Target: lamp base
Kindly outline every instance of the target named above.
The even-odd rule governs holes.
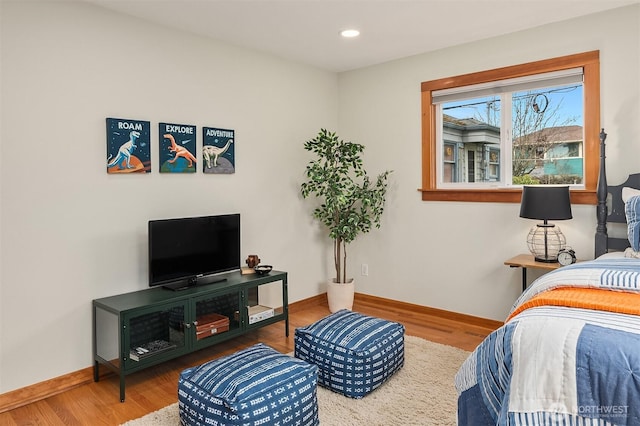
[[[557,263],[558,261],[557,256],[554,258],[546,258],[534,256],[534,260],[537,262],[548,263]]]
[[[566,240],[559,227],[553,224],[536,224],[528,233],[527,243],[529,250],[534,257],[535,261],[546,263],[553,263],[557,262],[557,256],[560,250],[564,248],[566,244]]]

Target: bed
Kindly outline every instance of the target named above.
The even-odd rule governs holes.
[[[515,302],[504,325],[487,337],[469,356],[457,373],[455,383],[458,394],[458,425],[640,425],[640,259],[640,190],[640,174],[633,175],[622,185],[608,186],[606,181],[605,158],[605,134],[603,130],[600,135],[601,145],[600,175],[598,185],[597,226],[595,240],[595,260],[578,263],[560,268],[538,278]],[[627,237],[609,237],[607,229],[609,223],[619,223],[626,227]]]

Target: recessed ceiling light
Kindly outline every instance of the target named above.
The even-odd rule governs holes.
[[[360,32],[358,30],[352,29],[346,29],[341,32],[341,36],[347,38],[351,38],[359,36]]]

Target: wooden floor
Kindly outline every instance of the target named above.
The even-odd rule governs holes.
[[[284,353],[294,351],[293,331],[296,327],[305,326],[329,314],[326,299],[318,298],[313,300],[291,305],[290,312],[290,336],[285,338],[284,322],[268,326],[227,342],[196,352],[128,376],[126,380],[126,402],[119,402],[119,381],[115,375],[110,375],[97,382],[91,382],[37,402],[0,414],[0,425],[6,426],[17,425],[92,425],[117,425],[129,420],[137,418],[177,401],[177,385],[179,373],[185,368],[200,364],[210,359],[229,354],[261,341]],[[362,313],[404,323],[407,334],[471,351],[482,339],[499,326],[498,322],[450,315],[443,311],[424,309],[411,309],[416,305],[408,305],[365,296],[356,295],[354,310]]]

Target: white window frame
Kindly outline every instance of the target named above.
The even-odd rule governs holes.
[[[498,80],[490,82],[433,91],[433,103],[436,108],[436,160],[438,165],[437,184],[438,188],[447,189],[463,188],[468,189],[482,189],[520,187],[523,185],[512,185],[512,155],[513,151],[512,140],[512,93],[544,88],[555,87],[578,83],[583,84],[583,67],[577,67],[564,70],[535,74],[523,77]],[[443,114],[442,105],[448,102],[483,97],[492,95],[499,95],[500,101],[501,122],[500,131],[500,148],[499,180],[484,182],[444,182],[443,155],[442,151],[444,147],[443,124]],[[584,183],[570,186],[577,189],[585,189]]]

